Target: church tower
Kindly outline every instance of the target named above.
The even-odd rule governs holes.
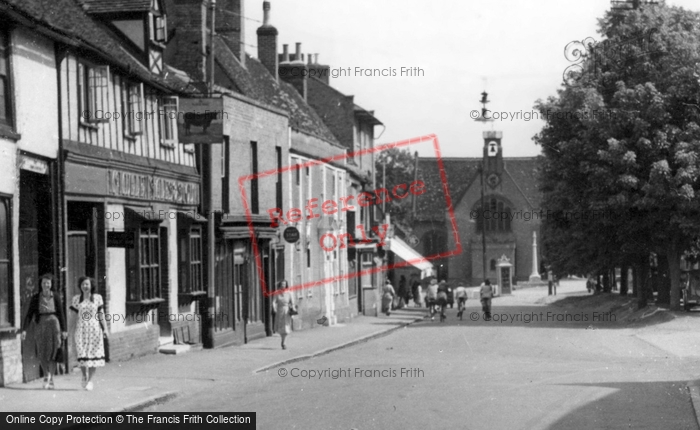
[[[502,132],[498,131],[483,131],[484,144],[483,153],[484,176],[484,180],[490,189],[494,190],[497,186],[501,184],[502,177],[504,170],[502,144]]]

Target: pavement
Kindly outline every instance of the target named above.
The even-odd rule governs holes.
[[[295,332],[287,337],[287,350],[281,350],[279,336],[266,337],[241,346],[197,350],[177,355],[155,354],[126,361],[109,363],[103,368],[98,368],[93,380],[95,387],[91,392],[81,389],[81,373],[78,369],[70,374],[55,376],[55,390],[43,390],[41,379],[0,388],[0,412],[61,412],[70,411],[114,413],[141,410],[154,404],[165,403],[199,383],[211,381],[211,373],[206,371],[225,364],[223,371],[229,374],[253,375],[275,367],[316,357],[388,334],[424,317],[426,309],[409,308],[392,312],[391,316],[370,317],[359,316],[346,323]]]

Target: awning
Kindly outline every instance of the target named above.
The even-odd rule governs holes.
[[[388,240],[389,243],[388,250],[392,252],[399,257],[423,272],[432,271],[433,269],[433,264],[426,259],[398,237],[394,237]]]
[[[180,210],[180,209],[176,212],[181,221],[186,221],[192,223],[207,223],[207,217],[193,209],[191,210]]]

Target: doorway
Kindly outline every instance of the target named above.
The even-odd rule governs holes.
[[[20,292],[20,305],[22,322],[27,315],[31,298],[39,292],[38,278],[45,273],[54,273],[54,235],[53,226],[57,224],[53,219],[54,200],[51,191],[51,177],[48,173],[44,174],[20,170],[19,238]],[[40,363],[36,351],[36,338],[38,334],[35,324],[31,323],[26,329],[26,338],[22,342],[23,381],[27,382],[41,377]]]
[[[78,284],[79,277],[88,276],[96,280],[99,287],[100,283],[97,272],[98,260],[99,232],[103,230],[103,225],[99,222],[98,209],[103,207],[99,204],[87,202],[68,202],[67,209],[67,217],[68,225],[66,249],[66,263],[67,267],[66,280],[66,310],[67,327],[69,336],[67,344],[68,352],[68,368],[70,369],[78,365],[77,360],[77,351],[75,346],[74,335],[78,319],[77,313],[69,310],[72,298],[80,292]]]

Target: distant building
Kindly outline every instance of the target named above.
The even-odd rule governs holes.
[[[457,225],[456,239],[448,215],[446,202],[436,158],[419,158],[419,177],[427,184],[428,192],[417,199],[417,211],[413,225],[414,234],[421,240],[416,248],[425,258],[456,249],[458,239],[462,249],[461,254],[433,261],[438,268],[438,278],[453,281],[464,281],[471,285],[479,285],[485,277],[495,281],[498,261],[504,254],[514,266],[514,280],[527,281],[532,273],[533,232],[537,233],[538,249],[540,254],[540,226],[543,214],[539,212],[542,198],[537,182],[538,157],[504,158],[501,132],[486,131],[484,135],[483,158],[442,158]],[[480,166],[484,165],[484,197],[487,206],[482,214]],[[483,273],[482,228],[486,234],[486,274]],[[538,262],[543,261],[538,254]]]

